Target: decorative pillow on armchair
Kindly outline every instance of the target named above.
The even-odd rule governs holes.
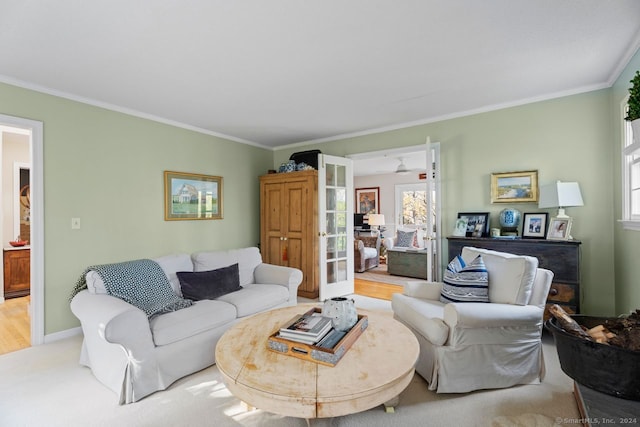
[[[466,265],[461,257],[457,256],[448,265],[444,275],[442,291],[441,292],[440,301],[445,303],[458,302],[480,302],[489,303],[488,284],[488,273],[481,255],[478,255],[470,264]]]
[[[195,272],[177,272],[181,287],[182,293],[184,298],[196,301],[206,299],[215,299],[221,296],[241,289],[239,275],[239,267],[237,263],[226,267],[209,271]]]

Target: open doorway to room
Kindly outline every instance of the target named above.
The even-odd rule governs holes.
[[[0,355],[44,342],[44,319],[42,269],[43,271],[42,212],[42,123],[30,120],[0,115],[0,189],[2,196],[2,209],[0,213],[0,240],[2,244],[3,261],[0,265],[0,336]]]
[[[389,300],[392,293],[402,291],[403,284],[410,280],[423,279],[438,280],[440,275],[440,218],[439,143],[433,143],[427,148],[426,144],[395,149],[364,153],[349,156],[354,162],[354,187],[361,192],[372,191],[377,195],[376,213],[383,216],[384,224],[380,226],[373,226],[374,231],[367,234],[381,234],[382,240],[379,253],[380,259],[379,265],[355,274],[356,293]],[[416,232],[409,247],[400,248],[396,245],[398,232]],[[411,265],[409,269],[399,266],[409,261]],[[431,161],[431,167],[427,167],[428,163],[427,156]],[[402,258],[394,265],[389,265],[399,258]],[[392,253],[386,250],[392,246]],[[429,173],[432,180],[426,179]],[[374,219],[380,221],[379,216]]]

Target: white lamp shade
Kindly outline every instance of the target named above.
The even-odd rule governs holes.
[[[380,226],[385,224],[385,219],[383,214],[369,214],[368,217],[368,224],[371,225],[376,225]]]
[[[546,185],[540,187],[539,208],[562,207],[582,206],[584,205],[579,185],[577,182],[558,182]]]

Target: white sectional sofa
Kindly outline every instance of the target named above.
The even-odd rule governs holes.
[[[71,301],[72,312],[80,320],[84,337],[80,359],[80,363],[91,368],[96,378],[118,395],[120,404],[135,402],[156,391],[165,389],[178,379],[214,364],[216,343],[225,331],[242,318],[260,312],[280,307],[297,305],[297,289],[302,280],[302,272],[297,269],[265,264],[257,248],[245,248],[235,250],[171,255],[154,259],[166,275],[175,294],[182,297],[177,272],[208,272],[238,263],[240,289],[217,298],[196,301],[189,307],[149,318],[141,309],[107,293],[101,278],[94,270],[86,273],[87,289],[76,294]]]

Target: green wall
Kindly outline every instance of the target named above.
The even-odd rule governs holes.
[[[582,312],[596,315],[613,314],[615,310],[613,249],[614,245],[613,184],[613,169],[610,103],[610,89],[541,102],[393,131],[328,142],[314,146],[296,146],[276,151],[274,161],[276,167],[288,158],[291,152],[319,148],[325,154],[342,155],[420,144],[430,135],[432,141],[441,143],[442,205],[444,237],[452,231],[457,211],[490,211],[492,224],[497,225],[498,213],[507,206],[515,207],[524,213],[541,211],[534,203],[506,205],[490,203],[490,173],[495,172],[538,170],[540,185],[557,181],[579,181],[586,206],[567,209],[567,214],[575,218],[571,235],[582,242]],[[443,242],[444,254],[447,246],[445,238]],[[552,216],[556,210],[548,209]]]
[[[256,245],[259,239],[259,199],[258,176],[287,160],[291,152],[317,148],[328,154],[343,155],[421,144],[427,136],[441,143],[443,235],[449,234],[458,211],[490,211],[494,225],[504,204],[490,204],[490,173],[538,169],[540,185],[558,180],[579,181],[586,206],[566,209],[574,219],[573,236],[582,241],[582,312],[594,315],[615,315],[640,307],[640,265],[634,259],[640,248],[637,232],[623,231],[616,221],[620,216],[620,104],[632,75],[640,66],[640,54],[636,54],[613,88],[408,128],[312,145],[299,145],[271,151],[0,83],[0,113],[44,122],[45,240],[45,334],[51,334],[79,325],[69,309],[67,298],[77,278],[88,265],[175,253]],[[163,221],[163,173],[164,169],[224,176],[224,219],[219,221]],[[524,213],[540,211],[535,204],[513,204]],[[81,217],[82,228],[74,231],[70,228],[71,217]],[[446,254],[446,238],[442,244]]]
[[[640,235],[639,231],[624,230],[620,224],[616,224],[614,228],[615,244],[615,274],[616,296],[616,313],[620,314],[629,312],[640,308],[640,264],[637,259],[640,252]],[[628,94],[631,79],[640,68],[640,51],[638,51],[624,70],[612,88],[611,93],[612,132],[614,136],[612,144],[614,154],[613,177],[615,186],[614,211],[614,220],[622,219],[622,164],[621,160],[623,115],[621,106]]]
[[[44,122],[44,143],[45,335],[80,325],[69,309],[68,298],[73,285],[85,268],[90,265],[183,252],[253,246],[259,242],[259,190],[258,177],[273,165],[271,151],[155,122],[0,83],[0,113]],[[200,221],[164,221],[163,174],[165,170],[223,176],[224,182],[224,219]],[[81,218],[81,230],[71,230],[70,223],[72,216]]]

